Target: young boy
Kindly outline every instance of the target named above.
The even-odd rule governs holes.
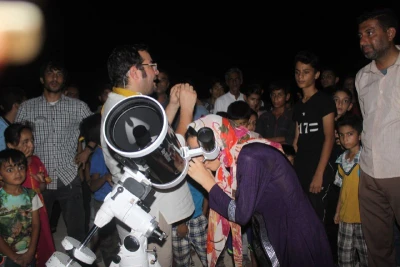
[[[265,112],[258,119],[255,132],[259,133],[263,137],[275,142],[284,143],[292,145],[294,140],[295,132],[295,123],[292,119],[293,113],[291,109],[286,108],[286,104],[290,97],[290,91],[289,86],[286,82],[282,81],[277,81],[271,83],[269,87],[270,97],[271,97],[272,109]]]
[[[362,121],[358,116],[348,114],[338,119],[337,124],[337,129],[341,144],[346,150],[337,160],[338,168],[335,179],[335,184],[341,186],[340,195],[334,219],[335,224],[339,224],[338,243],[338,262],[339,266],[356,266],[358,261],[360,266],[368,266],[367,246],[363,234],[361,224],[358,195],[359,177],[360,168],[359,167],[359,159],[361,151],[360,143],[362,128]]]
[[[208,212],[208,200],[203,196],[207,193],[189,176],[187,176],[188,185],[195,205],[195,210],[192,216],[188,219],[176,224],[172,228],[172,245],[175,264],[176,267],[181,267],[190,266],[194,262],[191,258],[191,249],[194,248],[198,256],[203,267],[207,267],[207,254],[206,250],[207,238],[207,230],[208,220],[206,216]],[[189,127],[185,135],[186,143],[187,141],[189,146],[194,143],[192,142],[195,136],[197,139],[197,132],[191,127]]]
[[[103,203],[105,198],[109,192],[111,192],[113,187],[112,176],[106,166],[101,146],[96,146],[96,147],[90,159],[90,170],[88,182],[89,187],[93,195],[92,202],[93,213],[91,217],[92,219],[90,224],[92,224],[97,213]],[[103,261],[106,266],[110,265],[114,257],[118,254],[119,248],[119,239],[117,230],[114,219],[98,231],[96,236],[92,239],[93,249],[96,253],[97,257],[97,262]],[[101,115],[100,113],[96,113],[83,120],[80,126],[81,133],[87,142],[93,142],[100,145],[100,137]]]
[[[27,160],[25,156],[21,151],[13,149],[7,149],[0,152],[0,178],[4,183],[0,191],[0,257],[1,255],[0,266],[35,266],[35,257],[40,228],[39,210],[43,205],[35,191],[21,186],[26,177]]]
[[[319,218],[324,222],[325,214],[325,198],[329,185],[333,181],[335,173],[332,167],[328,164],[334,142],[334,116],[336,108],[332,97],[318,90],[316,82],[320,75],[319,66],[319,59],[313,52],[307,51],[301,51],[295,57],[295,79],[298,87],[302,89],[303,95],[302,100],[297,102],[293,109],[293,119],[296,123],[296,131],[293,145],[296,151],[296,157],[294,163],[294,167],[303,188],[310,200]]]
[[[262,100],[261,99],[263,91],[262,87],[258,84],[251,84],[247,86],[246,87],[244,93],[244,98],[245,102],[247,102],[252,110],[256,111],[258,116],[262,114],[263,112],[264,111],[260,110]]]

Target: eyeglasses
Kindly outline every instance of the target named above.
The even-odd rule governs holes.
[[[143,66],[147,65],[152,67],[155,72],[157,69],[157,63],[149,63],[147,64],[142,64]]]

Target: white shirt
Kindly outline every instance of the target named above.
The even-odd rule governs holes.
[[[358,71],[355,82],[356,87],[359,97],[359,101],[363,119],[363,130],[361,138],[363,147],[363,152],[360,157],[360,166],[363,171],[374,178],[387,178],[400,177],[400,166],[399,162],[400,142],[400,55],[395,63],[387,69],[387,72],[385,76],[376,66],[375,60]],[[395,47],[400,50],[400,46]]]
[[[185,180],[179,187],[166,190],[162,192],[156,190],[155,196],[156,198],[150,207],[150,214],[156,217],[156,220],[159,221],[159,213],[162,214],[168,224],[174,223],[189,217],[194,211],[194,203],[187,183]],[[110,110],[116,103],[125,98],[124,96],[112,92],[108,94],[108,98],[104,105],[103,109],[101,127],[101,144],[106,164],[113,178],[114,183],[118,181],[122,175],[118,166],[118,162],[112,157],[108,149],[108,147],[103,134],[103,126],[105,122],[105,117]]]
[[[236,99],[234,95],[229,92],[227,92],[227,93],[223,95],[216,99],[213,112],[215,114],[220,111],[225,112],[227,112],[228,106],[232,103],[239,100],[246,101],[244,100],[244,96],[241,92],[238,98]]]

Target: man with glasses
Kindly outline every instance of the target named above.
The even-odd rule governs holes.
[[[127,97],[140,94],[147,95],[151,95],[156,87],[155,79],[158,74],[157,64],[153,62],[146,45],[123,45],[115,48],[109,57],[107,65],[109,77],[113,88],[106,101],[101,115],[105,116],[114,105],[121,100]],[[151,209],[150,214],[155,217],[159,223],[159,227],[166,233],[168,237],[165,243],[160,246],[156,243],[149,243],[149,249],[156,247],[159,262],[161,266],[166,267],[172,266],[172,260],[171,225],[188,217],[194,212],[194,205],[188,185],[185,181],[182,185],[167,192],[161,192],[156,190],[155,200],[150,207]],[[193,109],[197,99],[196,93],[189,84],[178,84],[171,88],[170,100],[168,105],[165,110],[170,125],[180,107],[180,122],[175,132],[183,135],[186,131],[187,126],[192,120]],[[112,175],[114,181],[118,181],[122,175],[117,162],[111,155],[106,143],[102,131],[101,136],[101,143],[106,164]],[[129,232],[119,224],[117,219],[117,227],[121,238],[125,237]],[[103,129],[104,119],[103,116],[101,129]]]
[[[240,69],[236,68],[230,68],[225,74],[225,81],[228,87],[229,87],[229,91],[223,95],[216,99],[213,112],[215,114],[218,112],[227,112],[228,106],[232,103],[240,100],[245,101],[244,96],[240,91],[241,86],[243,82],[243,77],[242,72]]]
[[[285,106],[287,102],[290,98],[290,89],[289,84],[285,81],[275,81],[270,84],[269,89],[271,100],[272,105],[272,109],[265,112],[258,119],[255,132],[259,133],[263,137],[268,139],[272,141],[278,142],[282,144],[288,144],[292,145],[294,139],[295,133],[295,123],[292,119],[293,111]]]

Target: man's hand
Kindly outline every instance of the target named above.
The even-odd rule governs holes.
[[[197,94],[196,92],[190,84],[186,83],[184,84],[180,84],[179,100],[180,108],[181,106],[181,111],[188,112],[193,112],[197,99]]]
[[[173,105],[174,107],[179,108],[179,98],[180,88],[181,84],[177,84],[173,86],[170,91],[169,104]]]

